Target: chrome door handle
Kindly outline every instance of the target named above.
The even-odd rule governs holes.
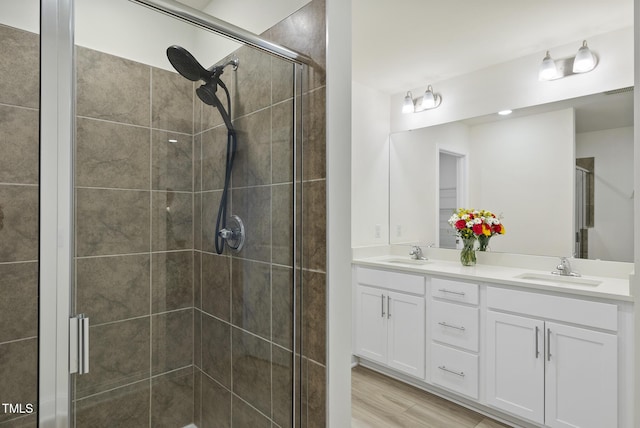
[[[535,328],[535,358],[538,359],[540,353],[539,352],[539,328],[537,325]]]
[[[449,373],[454,374],[461,377],[465,377],[465,376],[464,372],[459,372],[451,370],[447,368],[443,365],[438,367],[439,369]]]
[[[461,292],[444,289],[439,289],[438,291],[445,293],[456,294],[456,295],[465,296],[466,294],[465,292]]]
[[[548,327],[547,330],[547,361],[550,361],[552,355],[551,352],[550,341],[551,335],[551,331]]]
[[[455,329],[462,331],[464,331],[466,330],[464,326],[457,326],[448,324],[445,322],[439,322],[438,324],[444,327]]]
[[[388,319],[391,318],[390,307],[390,303],[391,299],[388,295],[387,300],[387,317]]]
[[[384,305],[384,294],[382,294],[381,297],[381,315],[384,319],[385,316]]]

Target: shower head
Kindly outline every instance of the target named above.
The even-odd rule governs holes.
[[[223,82],[218,79],[212,79],[196,89],[196,93],[203,103],[216,107],[219,111],[224,123],[229,131],[234,131],[234,127],[231,121],[229,114],[216,94],[218,84],[220,84],[226,92],[227,90]]]
[[[225,124],[230,132],[235,132],[230,117],[230,101],[229,92],[225,84],[220,78],[226,66],[231,65],[237,70],[238,62],[237,58],[232,59],[222,65],[209,67],[209,69],[205,69],[195,58],[192,54],[182,47],[177,45],[171,45],[167,50],[167,56],[170,62],[177,72],[187,79],[196,82],[201,80],[205,83],[195,90],[199,98],[206,104],[216,107],[219,111]],[[216,94],[218,86],[222,87],[227,97],[227,103],[229,111],[226,110]]]
[[[208,105],[212,106],[217,107],[217,103],[216,102],[217,98],[216,94],[217,88],[217,83],[214,79],[197,88],[196,92],[201,101]]]
[[[214,66],[213,70],[207,70],[200,64],[190,52],[180,46],[172,45],[167,50],[167,56],[170,62],[177,72],[189,80],[194,81],[202,80],[207,81],[211,80],[212,76],[215,72],[216,68]]]

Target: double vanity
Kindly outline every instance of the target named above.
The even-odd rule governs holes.
[[[571,261],[582,276],[553,275],[559,258],[485,253],[478,254],[478,264],[472,267],[462,266],[457,258],[459,251],[428,248],[426,252],[427,261],[410,258],[408,246],[396,245],[377,249],[353,249],[353,302],[354,354],[360,364],[401,380],[516,426],[531,427],[630,427],[632,423],[632,347],[633,299],[628,290],[631,264],[588,260]]]

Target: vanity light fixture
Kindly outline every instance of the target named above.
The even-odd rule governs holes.
[[[432,86],[429,84],[422,97],[414,100],[410,91],[407,94],[404,99],[402,113],[410,113],[419,112],[432,109],[439,107],[442,101],[441,95],[434,92]]]
[[[405,114],[411,113],[415,112],[415,107],[411,92],[409,91],[408,91],[406,96],[405,96],[402,109],[402,113]]]
[[[575,56],[576,57],[572,57],[555,60],[551,58],[549,51],[547,51],[539,70],[539,80],[543,81],[560,79],[575,74],[585,73],[595,69],[597,62],[597,58],[588,47],[585,39]]]

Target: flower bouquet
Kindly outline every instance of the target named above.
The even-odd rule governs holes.
[[[460,208],[452,215],[448,221],[450,225],[455,229],[456,235],[462,238],[464,245],[461,254],[461,263],[466,266],[475,265],[476,259],[474,245],[478,239],[480,251],[486,251],[490,238],[496,234],[505,234],[505,229],[500,220],[491,211]]]

